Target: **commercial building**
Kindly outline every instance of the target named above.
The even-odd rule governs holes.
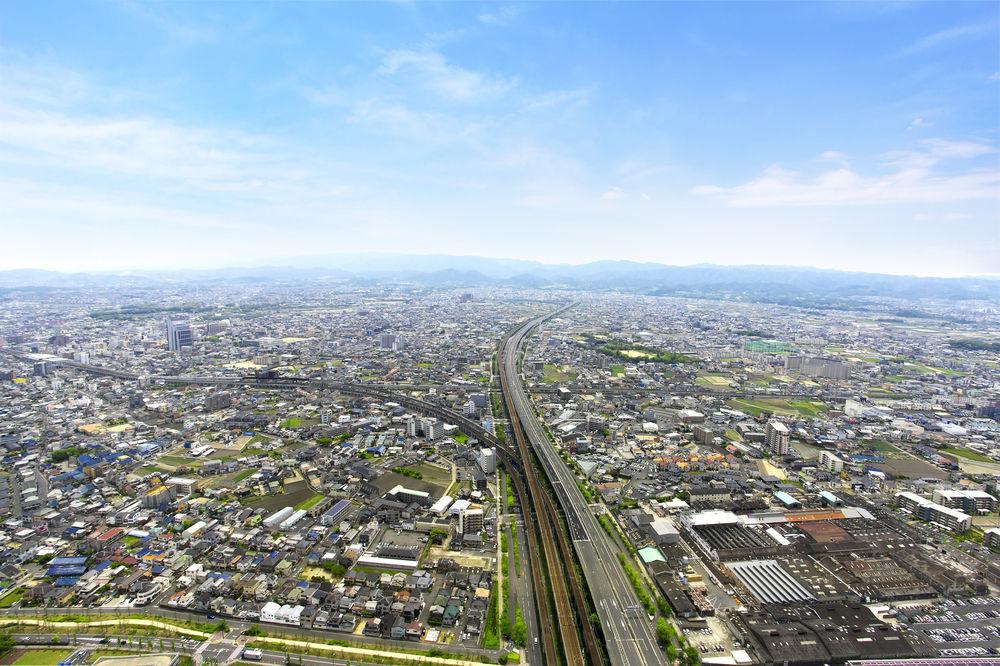
[[[656,518],[647,525],[648,530],[656,545],[664,545],[675,544],[679,542],[679,533],[671,520],[660,518]]]
[[[192,345],[193,341],[193,336],[191,328],[187,322],[168,321],[166,331],[167,335],[168,349],[175,352],[180,351],[183,347]]]
[[[741,581],[760,602],[767,603],[786,603],[807,601],[815,598],[786,570],[775,560],[752,560],[741,562],[731,562],[726,565]]]
[[[841,380],[846,380],[850,378],[850,366],[839,359],[796,355],[789,355],[785,360],[785,368],[790,371],[797,372],[810,376]]]

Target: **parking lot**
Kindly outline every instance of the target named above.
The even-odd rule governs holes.
[[[912,606],[899,611],[899,622],[926,637],[943,656],[966,657],[1000,655],[1000,597],[980,597],[963,600],[948,600],[931,604]]]

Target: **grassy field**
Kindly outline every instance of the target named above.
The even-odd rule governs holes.
[[[163,472],[168,473],[171,471],[161,466],[153,465],[148,465],[140,467],[136,470],[136,473],[142,476],[149,474],[159,472]]]
[[[877,452],[885,454],[901,454],[902,452],[895,446],[884,440],[871,440],[864,442]]]
[[[791,448],[795,449],[802,457],[803,459],[808,460],[817,459],[819,456],[820,449],[807,443],[797,440],[792,440],[790,443]]]
[[[23,598],[25,592],[23,588],[15,588],[0,597],[0,608],[9,608]]]
[[[947,448],[945,449],[941,449],[942,452],[950,454],[978,462],[989,463],[996,462],[988,456],[969,449],[959,448]]]
[[[40,649],[36,650],[26,650],[20,654],[18,658],[12,663],[16,666],[55,666],[72,654],[73,650],[61,649]]]
[[[610,369],[611,373],[617,376],[621,376],[625,375],[625,365],[612,365]]]
[[[434,484],[443,488],[447,488],[450,484],[452,479],[450,470],[428,463],[420,463],[412,466],[412,469],[422,475],[422,480]]]
[[[967,373],[946,368],[939,368],[928,366],[927,365],[910,361],[904,362],[904,367],[910,368],[921,374],[942,374],[948,376],[962,376],[967,374]]]
[[[727,388],[731,382],[731,378],[727,375],[719,373],[710,373],[699,376],[694,380],[697,385],[713,388]]]
[[[313,496],[306,499],[296,504],[294,508],[298,510],[307,510],[311,508],[323,500],[325,496],[321,494],[314,494]]]
[[[578,376],[577,373],[560,368],[552,364],[544,364],[542,383],[556,383],[575,380]]]
[[[733,441],[741,441],[743,439],[737,431],[733,429],[727,429],[724,434],[727,439]]]
[[[753,416],[758,416],[764,411],[769,411],[776,415],[787,416],[800,416],[812,417],[826,410],[827,406],[823,402],[803,400],[759,399],[753,400],[739,399],[733,398],[726,403],[732,408],[743,411]]]
[[[199,467],[203,464],[200,460],[176,455],[163,455],[158,458],[158,462],[175,467],[183,466],[194,467]]]
[[[275,511],[286,506],[295,506],[312,498],[315,494],[305,481],[296,481],[285,484],[284,492],[276,495],[256,496],[240,499],[242,505],[254,507],[262,507],[270,511]]]

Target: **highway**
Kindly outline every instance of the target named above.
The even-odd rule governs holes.
[[[572,472],[559,457],[538,422],[516,368],[519,352],[529,332],[553,313],[529,322],[515,331],[503,344],[503,369],[520,424],[542,463],[546,475],[556,491],[557,499],[565,514],[572,541],[597,607],[612,664],[665,664],[665,657],[657,645],[651,628],[617,559],[617,547],[599,525],[576,485]],[[548,496],[536,502],[525,483],[526,464],[518,455],[475,422],[434,403],[393,392],[378,384],[360,384],[316,379],[239,377],[155,376],[152,381],[189,384],[243,384],[275,389],[302,388],[321,388],[397,401],[404,406],[456,423],[465,432],[496,448],[500,459],[510,471],[516,494],[527,521],[542,526],[554,519]],[[577,638],[566,622],[572,622],[565,595],[580,589],[566,590],[566,584],[573,582],[561,576],[553,582],[550,570],[550,579],[558,589],[552,591],[557,600],[556,624],[540,616],[537,636],[542,638],[541,646],[533,645],[531,632],[527,650],[532,661],[556,663],[553,652],[553,633],[559,632],[574,656],[582,652]],[[554,549],[554,535],[543,536],[539,545],[534,530],[524,530],[523,557],[530,558],[530,571],[536,599],[544,598],[542,575],[538,567],[538,553],[545,549],[550,566],[564,566]],[[138,374],[60,359],[57,364],[95,374],[136,381]],[[27,355],[10,349],[0,350],[26,360]],[[578,595],[573,599],[579,616],[582,600]],[[597,661],[588,642],[592,663]],[[543,615],[544,604],[539,603],[538,614]]]
[[[619,547],[601,527],[579,488],[573,472],[561,458],[539,422],[518,370],[518,359],[531,330],[560,311],[528,321],[503,344],[501,372],[505,375],[505,386],[516,409],[516,415],[555,492],[558,502],[564,513],[572,541],[601,621],[609,657],[614,666],[646,666],[666,663],[666,656],[656,642],[654,630],[639,602],[618,560]]]

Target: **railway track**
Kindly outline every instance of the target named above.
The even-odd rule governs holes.
[[[156,382],[203,385],[243,385],[275,389],[315,388],[336,390],[349,394],[392,400],[410,408],[457,423],[464,432],[495,448],[501,461],[510,472],[516,496],[527,524],[539,528],[525,530],[527,538],[526,556],[531,563],[532,585],[539,614],[549,596],[545,576],[538,566],[543,552],[557,624],[553,624],[544,617],[539,617],[542,650],[547,664],[586,664],[588,659],[592,665],[604,664],[604,660],[593,628],[589,620],[587,602],[573,564],[575,559],[554,500],[539,481],[532,459],[532,455],[507,382],[506,373],[500,372],[501,387],[517,446],[515,451],[476,422],[439,405],[372,385],[303,378],[261,377],[242,377],[238,378],[153,376],[151,380]],[[59,365],[95,374],[136,381],[139,374],[60,359]],[[500,345],[501,353],[513,338],[518,346],[521,338],[515,333],[504,338]],[[26,361],[29,356],[10,350],[3,350]],[[561,655],[555,646],[560,638],[563,649]]]
[[[529,438],[525,434],[519,411],[514,401],[515,392],[507,382],[517,381],[517,358],[527,333],[540,323],[568,309],[563,308],[543,317],[524,324],[501,342],[498,358],[503,366],[500,373],[501,386],[515,439],[529,485],[529,491],[543,519],[537,523],[545,551],[556,614],[560,624],[563,647],[564,663],[579,663],[604,664],[604,657],[589,617],[588,606],[582,583],[576,572],[574,552],[555,500],[540,482],[533,461]]]

